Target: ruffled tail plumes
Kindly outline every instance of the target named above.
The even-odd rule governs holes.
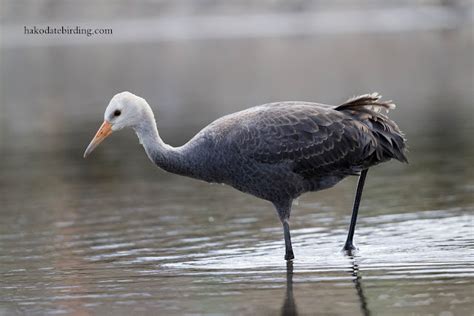
[[[382,113],[384,109],[388,114],[388,110],[395,109],[395,104],[391,101],[383,101],[378,93],[372,93],[354,97],[334,109],[343,112],[355,118],[366,125],[373,134],[378,144],[375,151],[374,162],[382,162],[393,158],[406,163],[408,162],[406,155],[406,140],[403,133],[400,130],[395,122],[389,119],[387,115]]]

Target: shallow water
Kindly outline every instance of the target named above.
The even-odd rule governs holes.
[[[444,141],[445,135],[411,135],[410,166],[393,162],[374,168],[369,172],[356,233],[357,253],[350,257],[340,252],[346,234],[356,178],[346,179],[331,190],[303,195],[293,209],[291,226],[296,260],[288,267],[283,259],[284,245],[281,226],[271,205],[225,186],[209,184],[164,173],[148,162],[132,133],[121,133],[103,144],[86,161],[80,156],[94,131],[91,125],[91,131],[79,134],[47,135],[38,143],[38,135],[23,139],[22,144],[3,143],[0,170],[1,215],[0,230],[0,314],[145,314],[318,314],[340,315],[471,315],[474,306],[473,199],[474,184],[472,174],[473,148],[471,139],[456,136],[457,141]],[[470,135],[470,129],[466,127],[459,135]]]
[[[472,13],[466,1],[435,7],[433,3],[415,8],[369,4],[375,19],[359,19],[369,11],[357,5],[358,12],[335,2],[334,6],[349,11],[326,11],[329,1],[288,4],[279,1],[248,5],[247,1],[234,1],[229,5],[198,1],[177,1],[173,11],[172,2],[137,2],[132,11],[128,1],[99,2],[2,1],[0,63],[0,107],[0,315],[39,315],[222,314],[249,315],[474,315],[474,138]],[[212,185],[165,173],[149,163],[133,132],[116,133],[84,161],[82,154],[98,126],[108,98],[125,89],[145,97],[154,108],[162,137],[174,145],[181,144],[212,119],[250,106],[280,100],[305,100],[338,105],[351,95],[379,91],[400,106],[390,113],[410,139],[409,165],[391,162],[369,170],[355,238],[359,250],[352,258],[340,252],[346,236],[356,181],[350,177],[331,189],[302,196],[294,206],[291,221],[295,258],[292,265],[285,264],[282,227],[270,204],[221,185]],[[74,36],[53,37],[20,35],[31,23],[75,24],[112,28],[115,36],[86,38]],[[175,13],[191,15],[176,20]],[[275,15],[270,7],[285,11]],[[316,12],[306,14],[305,5]]]

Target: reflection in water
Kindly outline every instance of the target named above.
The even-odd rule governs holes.
[[[357,264],[356,257],[353,255],[349,256],[352,264],[352,269],[351,273],[354,278],[353,281],[358,297],[360,301],[360,305],[361,311],[364,316],[370,316],[371,314],[369,309],[368,308],[367,300],[362,286],[362,277],[359,272],[359,265]]]
[[[289,260],[286,264],[286,291],[285,296],[281,310],[281,315],[285,316],[289,316],[298,315],[297,305],[294,297],[293,288],[293,262]],[[362,276],[360,275],[359,266],[355,255],[348,256],[351,263],[351,271],[350,271],[356,291],[360,306],[361,312],[363,316],[370,316],[371,313],[368,307],[366,295],[365,295],[362,283]]]
[[[297,310],[296,301],[295,303],[293,292],[293,262],[291,261],[287,261],[286,266],[286,294],[285,299],[283,305],[281,309],[281,315],[289,316],[290,315],[298,315]]]

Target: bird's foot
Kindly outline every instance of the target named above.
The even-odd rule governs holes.
[[[342,250],[345,254],[350,256],[356,253],[358,249],[352,242],[348,243],[347,244],[347,241]]]
[[[294,256],[293,251],[287,251],[285,255],[285,260],[290,261],[294,259]]]

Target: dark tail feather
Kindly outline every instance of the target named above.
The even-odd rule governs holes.
[[[377,145],[375,152],[374,163],[386,161],[393,158],[406,163],[408,162],[406,155],[406,140],[403,133],[401,132],[396,123],[388,118],[385,114],[381,113],[381,109],[387,111],[396,107],[392,101],[381,101],[381,96],[377,93],[373,93],[355,97],[336,107],[335,110],[341,111],[352,116],[366,125],[371,130],[377,141]]]

